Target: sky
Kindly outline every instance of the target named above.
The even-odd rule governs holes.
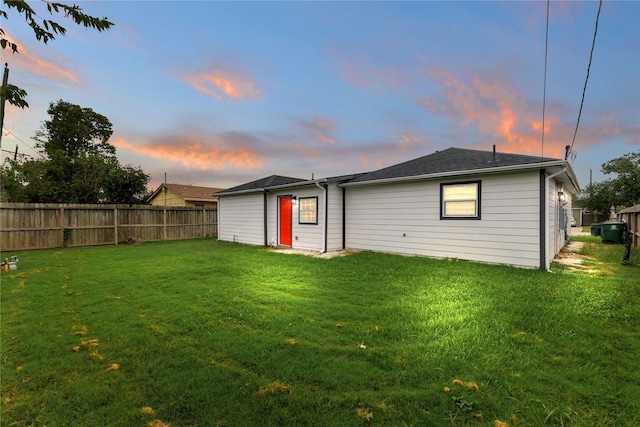
[[[105,115],[114,126],[111,140],[121,164],[141,167],[150,177],[151,190],[165,181],[172,183],[227,188],[274,174],[308,179],[370,171],[453,147],[512,153],[564,158],[565,146],[573,144],[570,160],[581,187],[613,177],[601,173],[601,163],[640,150],[640,1],[603,1],[578,131],[575,133],[596,25],[598,1],[550,1],[547,35],[547,1],[357,1],[279,2],[161,1],[78,1],[84,13],[109,19],[115,25],[105,33],[77,26],[64,18],[54,17],[68,32],[45,44],[37,40],[23,18],[2,4],[9,17],[0,21],[6,37],[19,45],[19,55],[3,49],[1,61],[10,65],[9,82],[28,91],[28,110],[7,106],[2,139],[2,158],[11,157],[17,145],[19,154],[37,157],[32,137],[46,119],[49,105],[61,99]],[[31,3],[40,17],[50,19],[42,1]]]

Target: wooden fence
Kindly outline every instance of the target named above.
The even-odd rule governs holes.
[[[625,221],[627,225],[627,230],[631,232],[632,236],[632,246],[640,249],[640,205],[637,205],[623,210],[617,214],[617,219],[621,221]]]
[[[143,205],[92,205],[0,203],[0,248],[2,252],[18,250],[115,244],[133,240],[148,241],[187,239],[217,236],[217,208],[205,207],[172,207]]]

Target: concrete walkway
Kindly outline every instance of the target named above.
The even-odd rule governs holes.
[[[583,242],[570,241],[560,252],[554,259],[553,261],[570,267],[570,270],[583,272],[586,273],[592,273],[598,271],[592,266],[584,266],[584,261],[592,259],[591,258],[580,253],[585,243]],[[582,233],[579,227],[575,233],[573,232],[574,228],[572,230],[572,235],[590,235],[590,233]]]

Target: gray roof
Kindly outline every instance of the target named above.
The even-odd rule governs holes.
[[[559,159],[545,157],[503,153],[495,153],[495,157],[493,151],[485,151],[455,148],[449,148],[442,151],[438,151],[432,154],[357,176],[349,183],[405,177],[417,176],[433,174],[452,173],[464,171],[477,170],[523,165],[530,165],[547,161],[558,161]]]
[[[357,183],[398,178],[407,178],[430,175],[447,174],[453,175],[467,171],[477,171],[521,166],[535,167],[536,164],[543,166],[543,162],[557,162],[562,160],[554,158],[535,156],[456,148],[448,148],[428,155],[367,173],[354,174],[331,177],[320,180],[310,180],[274,175],[214,193],[216,196],[220,195],[251,192],[273,187],[290,185],[295,186],[315,183],[321,181],[349,185],[353,183]]]
[[[217,196],[229,193],[244,192],[248,192],[255,189],[257,191],[269,187],[307,181],[303,179],[274,175],[270,176],[237,186],[214,193]]]

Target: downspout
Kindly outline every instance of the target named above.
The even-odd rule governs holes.
[[[217,241],[220,241],[220,209],[221,205],[219,196],[213,196],[216,200],[216,223]]]
[[[322,247],[322,253],[327,253],[327,246],[328,216],[327,218],[328,210],[328,193],[327,188],[323,186],[316,182],[315,185],[323,190],[324,194],[324,227]]]
[[[346,188],[342,186],[342,249],[346,249]]]
[[[263,217],[264,224],[263,222],[264,234],[264,246],[268,246],[268,229],[267,231],[268,222],[267,218],[268,212],[268,191],[264,189],[263,196]]]
[[[544,196],[544,205],[540,205],[544,207],[544,229],[545,233],[544,252],[540,251],[544,254],[544,264],[539,268],[547,270],[549,262],[547,262],[548,254],[547,248],[550,241],[550,229],[548,226],[547,217],[549,212],[551,212],[550,208],[550,204],[548,194],[549,190],[550,180],[551,179],[567,171],[566,166],[563,169],[551,175],[545,177]],[[541,171],[544,173],[544,170]]]

